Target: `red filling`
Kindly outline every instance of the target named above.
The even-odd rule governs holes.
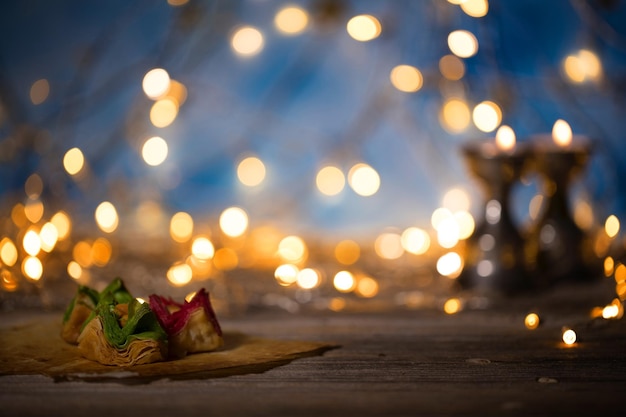
[[[168,335],[171,336],[178,334],[185,326],[189,320],[193,312],[200,308],[203,308],[216,333],[221,336],[222,332],[216,316],[210,302],[208,293],[202,287],[194,296],[190,301],[186,301],[182,304],[173,301],[170,297],[166,298],[158,295],[150,295],[149,300],[149,304],[157,319]],[[168,308],[173,306],[179,309],[171,313]]]

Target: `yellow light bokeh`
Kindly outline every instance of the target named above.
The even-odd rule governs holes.
[[[465,0],[459,4],[462,10],[469,16],[478,18],[483,17],[488,13],[489,7],[488,0]]]
[[[562,334],[562,338],[563,342],[567,345],[572,345],[576,342],[577,338],[577,335],[575,331],[571,329],[565,329]]]
[[[471,118],[470,110],[466,102],[459,98],[449,98],[444,104],[440,116],[440,121],[445,130],[451,133],[459,133],[464,131],[469,125]]]
[[[402,240],[400,235],[396,233],[387,232],[389,233],[382,233],[375,239],[374,246],[375,251],[378,256],[383,259],[387,259],[391,260],[400,258],[404,254],[404,249],[402,245]]]
[[[72,253],[73,258],[81,267],[86,268],[90,267],[93,262],[92,255],[92,251],[90,243],[86,241],[79,241],[74,245]]]
[[[334,253],[336,260],[340,263],[344,265],[351,265],[357,262],[360,256],[360,248],[359,244],[352,240],[342,240],[335,246]]]
[[[284,7],[277,12],[274,19],[274,24],[277,30],[286,35],[296,35],[301,33],[307,28],[309,21],[309,16],[306,10],[294,5],[290,5]]]
[[[604,261],[603,264],[604,272],[606,277],[610,276],[614,273],[614,269],[615,265],[614,260],[611,256],[607,256]]]
[[[35,223],[39,222],[42,218],[44,213],[44,207],[43,203],[39,200],[32,200],[28,199],[24,208],[24,213],[26,217],[31,223]]]
[[[28,255],[35,256],[40,252],[41,248],[41,240],[39,235],[34,229],[29,229],[25,234],[23,238],[23,247],[25,251]]]
[[[461,309],[462,305],[461,301],[457,298],[451,298],[447,300],[446,300],[444,304],[443,309],[445,313],[450,315],[458,313]]]
[[[403,231],[401,238],[401,242],[403,247],[405,251],[412,254],[419,255],[426,253],[430,247],[431,240],[429,234],[424,230],[420,228],[416,227],[409,227]]]
[[[215,254],[215,249],[213,243],[206,237],[201,236],[194,239],[192,243],[191,252],[197,259],[205,261],[213,258]]]
[[[316,176],[316,186],[321,193],[328,196],[333,196],[339,194],[344,189],[346,180],[342,171],[338,168],[334,166],[325,166],[319,170]]]
[[[492,132],[500,125],[502,118],[502,113],[500,107],[495,103],[491,101],[483,101],[474,107],[472,114],[472,118],[474,123],[478,129],[484,132]]]
[[[38,105],[43,103],[48,97],[50,92],[50,87],[49,83],[47,79],[39,79],[33,83],[30,89],[30,93],[29,93],[31,101],[34,105]]]
[[[363,276],[358,279],[357,285],[355,289],[356,294],[362,297],[366,298],[370,298],[374,297],[378,294],[379,290],[379,285],[377,281],[373,278],[368,276]]]
[[[274,275],[279,284],[283,286],[288,286],[294,284],[297,280],[298,274],[300,270],[296,265],[290,264],[280,264],[275,270]]]
[[[83,271],[82,267],[75,261],[70,261],[67,266],[67,272],[70,277],[76,280],[80,279],[82,275]]]
[[[52,251],[56,244],[58,240],[58,232],[56,228],[53,223],[47,221],[42,227],[39,233],[40,238],[41,242],[41,249],[46,252]]]
[[[448,36],[448,46],[453,54],[461,58],[468,58],[474,55],[478,52],[478,42],[475,36],[471,32],[464,30],[458,30],[451,32]]]
[[[441,256],[437,261],[436,268],[439,274],[451,278],[457,278],[463,270],[463,261],[461,257],[458,253],[454,252],[450,252]]]
[[[71,230],[71,222],[69,216],[64,211],[60,211],[54,214],[50,221],[55,227],[57,230],[58,236],[58,240],[63,240],[68,237]]]
[[[234,269],[238,266],[239,262],[239,258],[237,254],[233,249],[226,247],[217,250],[213,257],[213,263],[216,268],[221,271],[229,271]]]
[[[188,213],[184,212],[176,212],[172,217],[170,221],[170,235],[174,241],[182,243],[188,241],[191,237],[193,233],[193,229],[194,225],[193,218]]]
[[[162,128],[166,127],[173,123],[178,114],[178,103],[174,100],[168,97],[165,97],[154,102],[151,108],[149,117],[151,122],[155,127]]]
[[[458,226],[459,232],[458,239],[463,240],[468,239],[473,233],[475,229],[475,222],[473,216],[467,211],[456,211],[453,216]]]
[[[191,282],[193,273],[191,268],[188,264],[184,263],[176,263],[168,269],[166,276],[168,280],[172,285],[177,286],[183,286]]]
[[[38,257],[32,256],[28,256],[23,259],[22,265],[22,271],[25,276],[35,281],[40,280],[43,274],[43,266],[41,262]]]
[[[529,313],[529,314],[525,316],[524,323],[525,327],[530,330],[533,330],[539,327],[540,323],[540,317],[535,313]]]
[[[375,170],[370,166],[364,163],[357,163],[349,170],[348,177],[348,182],[352,189],[359,195],[366,197],[376,194],[380,187],[380,177],[376,170]]]
[[[336,290],[340,292],[347,293],[353,291],[356,287],[357,284],[354,276],[351,272],[343,270],[336,273],[333,279],[333,285]]]
[[[456,81],[460,80],[465,74],[466,69],[465,64],[461,59],[454,55],[449,54],[442,57],[439,61],[439,69],[441,73],[445,78],[449,80]]]
[[[155,136],[148,139],[144,144],[142,148],[142,156],[144,160],[148,165],[153,166],[157,166],[163,163],[167,157],[168,153],[168,146],[166,141],[162,138],[158,136]]]
[[[552,135],[553,141],[558,145],[564,147],[569,145],[572,141],[572,130],[569,124],[565,120],[559,119],[553,124]]]
[[[312,268],[306,268],[299,271],[297,275],[296,282],[298,286],[303,289],[311,289],[315,288],[319,286],[321,282],[321,278],[319,272]]]
[[[247,213],[242,208],[236,207],[231,207],[224,210],[221,214],[219,220],[220,230],[226,235],[230,237],[238,237],[243,235],[247,230],[249,221]]]
[[[250,156],[242,160],[237,167],[237,175],[240,182],[244,185],[251,187],[261,184],[265,178],[266,174],[266,168],[262,160],[256,157]]]
[[[158,99],[167,93],[170,87],[170,77],[167,71],[161,68],[154,68],[146,73],[142,81],[142,88],[147,97],[154,100]]]
[[[84,156],[82,152],[79,148],[75,147],[67,151],[64,156],[63,161],[63,166],[67,173],[73,176],[79,174],[83,168],[85,161]]]
[[[91,260],[94,265],[101,267],[107,265],[110,260],[112,256],[112,247],[110,243],[107,239],[101,237],[96,239],[91,246]]]
[[[393,86],[397,89],[404,92],[416,92],[421,89],[423,82],[423,77],[420,71],[415,67],[408,65],[398,65],[392,69],[390,76],[390,80]]]
[[[348,22],[346,28],[349,35],[354,39],[358,41],[364,42],[372,40],[378,37],[382,31],[382,27],[378,19],[371,15],[359,15],[351,18]]]
[[[18,282],[11,271],[4,269],[0,270],[0,284],[3,290],[10,292],[16,291],[18,288]]]
[[[626,280],[626,265],[620,263],[615,267],[614,278],[616,283],[625,282]]]
[[[613,238],[619,233],[620,227],[620,222],[618,218],[614,215],[609,215],[611,216],[608,216],[605,222],[604,229],[608,237]]]
[[[119,218],[117,212],[114,205],[108,201],[104,201],[98,205],[95,211],[95,219],[98,226],[101,230],[107,233],[111,233],[116,230],[119,222]]]
[[[514,149],[516,142],[516,136],[514,130],[510,126],[506,125],[501,125],[498,129],[496,133],[495,143],[498,148],[503,151],[510,151]]]
[[[25,214],[24,210],[25,208],[23,204],[19,203],[18,203],[14,205],[11,211],[11,218],[14,224],[20,228],[26,226],[28,220]]]
[[[278,254],[284,261],[295,263],[300,262],[305,260],[308,255],[308,249],[303,239],[298,236],[292,235],[284,238],[279,242],[278,249]]]
[[[43,182],[40,176],[36,173],[29,176],[26,181],[24,187],[27,195],[29,199],[35,200],[39,198],[43,190]]]
[[[601,61],[595,53],[589,50],[582,49],[575,55],[568,55],[563,62],[563,70],[567,78],[572,82],[576,84],[580,84],[589,81],[598,82],[602,77],[603,70]]]
[[[264,48],[264,38],[262,33],[256,28],[249,26],[244,26],[235,31],[231,39],[231,47],[235,53],[241,56],[252,56],[257,54]]]
[[[451,216],[442,220],[438,225],[437,230],[437,241],[439,245],[443,248],[450,249],[457,245],[460,239],[461,233],[460,227],[457,221],[454,216]]]
[[[4,265],[11,267],[17,262],[18,258],[18,252],[17,248],[11,239],[5,236],[0,242],[0,259]]]
[[[431,219],[431,224],[435,230],[439,229],[442,222],[445,220],[453,217],[453,214],[451,210],[445,207],[439,207],[432,212]]]
[[[452,188],[445,193],[442,200],[442,204],[443,208],[447,209],[451,212],[464,211],[469,211],[471,207],[470,197],[468,193],[464,190],[460,188]]]

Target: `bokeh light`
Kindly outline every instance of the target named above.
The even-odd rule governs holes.
[[[155,68],[145,73],[142,83],[143,90],[147,97],[154,100],[159,98],[166,94],[169,89],[170,83],[170,77],[167,71],[161,68]]]
[[[335,257],[338,262],[344,265],[351,265],[357,262],[360,256],[360,247],[358,243],[352,240],[341,240],[335,247],[334,252]]]
[[[502,118],[502,113],[500,107],[495,103],[491,101],[484,101],[475,106],[472,115],[474,123],[478,129],[484,132],[491,132],[497,128],[501,122]]]
[[[358,279],[356,288],[355,289],[355,293],[360,296],[366,298],[370,298],[374,297],[378,294],[379,290],[379,285],[377,281],[373,278],[368,276],[363,276]]]
[[[235,31],[231,39],[231,47],[236,54],[243,57],[249,57],[257,54],[264,48],[264,38],[262,33],[256,28],[249,26],[244,26]]]
[[[459,3],[462,10],[469,16],[478,18],[483,17],[487,15],[489,9],[489,5],[488,0],[466,0]]]
[[[349,170],[348,177],[348,182],[352,189],[359,195],[367,197],[376,194],[380,186],[380,177],[377,171],[367,164],[362,163],[358,163]]]
[[[170,221],[170,235],[174,241],[179,242],[184,242],[188,241],[191,237],[193,233],[193,229],[194,225],[193,218],[188,213],[184,212],[176,212],[172,217]]]
[[[420,90],[423,84],[423,77],[420,71],[415,67],[408,65],[398,65],[392,69],[390,76],[391,84],[400,91],[412,93]]]
[[[333,285],[337,291],[347,293],[353,291],[356,287],[356,281],[354,276],[351,272],[343,270],[336,273],[333,279]]]
[[[309,16],[306,10],[294,5],[290,5],[284,7],[277,12],[274,19],[274,24],[278,31],[286,35],[296,35],[301,33],[307,28],[309,21]]]
[[[39,235],[34,229],[29,229],[25,234],[23,238],[23,247],[25,251],[28,255],[35,256],[40,252],[41,248],[41,240]]]
[[[95,219],[98,226],[101,230],[107,233],[111,233],[116,230],[119,222],[119,218],[115,206],[111,203],[106,201],[99,204],[95,212]]]
[[[471,32],[464,30],[457,30],[450,33],[448,37],[448,45],[452,53],[461,58],[468,58],[476,54],[478,50],[478,42],[475,36]]]
[[[619,233],[620,227],[620,223],[618,218],[614,215],[609,215],[605,221],[604,228],[606,233],[608,237],[613,238]]]
[[[63,165],[67,173],[71,175],[76,175],[80,173],[84,166],[85,159],[83,154],[80,149],[75,147],[76,148],[72,148],[65,153],[63,160]]]
[[[43,274],[43,266],[39,258],[32,256],[28,256],[24,258],[22,265],[22,271],[25,276],[35,281],[40,280]]]
[[[158,136],[155,136],[148,139],[144,144],[142,148],[142,156],[144,160],[148,165],[153,166],[157,166],[163,163],[167,157],[168,153],[168,146],[166,141],[162,138]]]
[[[530,313],[525,316],[524,323],[526,328],[530,330],[533,330],[539,327],[540,323],[540,318],[538,314],[534,313]]]
[[[299,271],[297,275],[296,282],[298,286],[303,289],[311,289],[315,288],[319,286],[321,282],[321,277],[318,271],[312,268],[306,268]]]
[[[429,234],[424,230],[420,228],[416,227],[409,227],[402,232],[401,239],[401,244],[405,251],[412,254],[419,255],[426,253],[430,247],[431,240]]]
[[[447,79],[453,81],[457,81],[461,79],[465,74],[466,69],[465,64],[461,59],[454,55],[449,54],[442,57],[439,61],[439,69],[442,75]]]
[[[450,252],[443,255],[438,259],[436,264],[436,268],[439,274],[451,278],[457,278],[462,271],[463,267],[463,261],[461,257],[458,253],[454,252]]]
[[[444,102],[440,116],[440,121],[445,130],[451,133],[460,133],[467,129],[471,120],[471,115],[470,110],[466,102],[459,98],[450,98]]]
[[[168,97],[157,100],[152,106],[150,112],[150,120],[155,127],[162,128],[166,127],[173,123],[176,118],[178,114],[178,103],[172,99]]]
[[[31,101],[34,105],[38,105],[43,103],[48,97],[50,92],[50,87],[49,83],[47,79],[39,79],[32,84],[30,91],[30,97]]]
[[[376,17],[369,15],[358,15],[350,19],[347,24],[347,32],[355,40],[364,42],[372,40],[378,37],[381,33],[382,27],[379,21]]]
[[[188,264],[184,263],[176,263],[168,269],[166,276],[168,280],[172,285],[177,286],[183,286],[191,282],[193,274],[192,268]]]
[[[11,239],[5,236],[0,242],[0,260],[4,264],[10,267],[14,265],[18,259],[18,252],[17,248]]]
[[[192,243],[191,253],[198,259],[204,261],[212,259],[215,253],[215,249],[213,244],[207,237],[201,236],[194,239]]]
[[[318,190],[323,194],[329,196],[333,196],[338,194],[345,188],[345,177],[342,171],[338,167],[332,166],[325,166],[319,170],[316,176],[316,185]]]
[[[220,230],[227,236],[232,237],[238,237],[243,235],[247,230],[249,221],[247,213],[241,207],[229,207],[222,212],[219,219]]]
[[[266,168],[263,162],[257,157],[251,156],[243,159],[237,166],[237,175],[240,182],[244,185],[251,187],[257,186],[262,183],[266,175]]]
[[[404,253],[404,249],[402,245],[402,240],[400,235],[396,233],[389,232],[380,234],[375,240],[374,247],[377,254],[380,258],[392,260],[393,259],[398,259]]]
[[[297,280],[298,274],[300,270],[296,265],[290,264],[280,264],[275,270],[274,274],[275,278],[280,285],[284,286],[288,286],[294,284]]]
[[[281,240],[278,246],[278,255],[284,260],[292,263],[296,263],[305,260],[307,256],[308,250],[306,245],[303,239],[298,236],[293,235],[285,237]]]

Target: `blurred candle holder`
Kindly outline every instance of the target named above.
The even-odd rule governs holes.
[[[515,144],[515,133],[507,126],[502,126],[498,131],[495,141],[469,142],[461,148],[469,170],[479,181],[485,195],[484,218],[478,220],[475,232],[468,240],[464,270],[458,279],[459,284],[464,288],[486,293],[496,293],[512,295],[526,290],[530,288],[525,257],[525,242],[512,221],[509,205],[510,193],[513,185],[518,182],[527,165],[529,148],[526,144]]]
[[[554,125],[552,135],[537,135],[530,138],[533,145],[533,160],[537,171],[542,179],[544,203],[538,220],[535,224],[528,240],[528,252],[532,254],[533,263],[529,266],[535,277],[534,285],[540,289],[561,282],[581,282],[593,280],[601,274],[601,270],[595,271],[594,264],[598,264],[591,246],[590,240],[572,218],[569,206],[569,192],[573,180],[584,171],[592,151],[591,140],[582,136],[574,136],[567,122],[559,119]]]

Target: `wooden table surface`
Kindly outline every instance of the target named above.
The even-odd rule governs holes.
[[[266,337],[329,342],[340,346],[320,355],[248,369],[241,374],[209,379],[163,380],[137,384],[80,381],[56,382],[44,376],[11,375],[0,377],[0,416],[100,416],[118,416],[139,413],[146,416],[201,415],[323,416],[494,415],[587,415],[594,416],[623,415],[626,402],[626,320],[589,319],[589,306],[595,304],[594,293],[580,287],[572,294],[531,297],[493,305],[486,309],[467,309],[451,316],[437,310],[414,310],[403,308],[374,312],[305,311],[297,314],[275,311],[258,311],[221,319],[223,329]],[[14,312],[2,314],[2,328],[58,312],[35,313]],[[527,330],[523,323],[526,313],[535,307],[540,313],[544,323],[536,330]],[[580,341],[568,348],[561,340],[561,328],[567,324],[576,329]]]

